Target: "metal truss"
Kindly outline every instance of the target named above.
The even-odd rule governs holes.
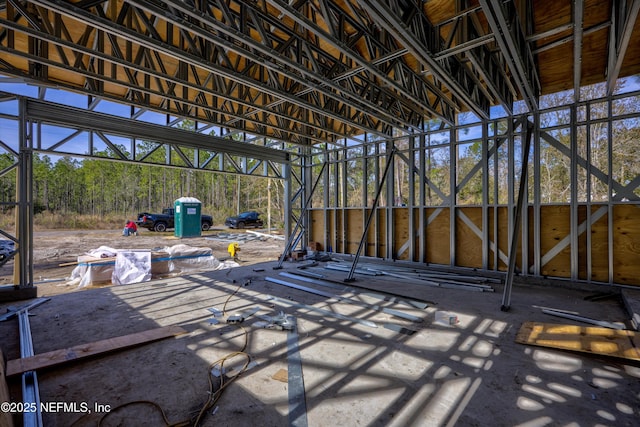
[[[27,59],[32,64],[29,75],[7,62],[2,64],[2,72],[44,83],[54,80],[53,84],[103,97],[110,97],[146,108],[167,109],[224,127],[239,129],[292,143],[328,142],[365,132],[376,134],[393,127],[416,129],[425,115],[432,115],[451,122],[458,106],[446,97],[442,89],[424,79],[399,59],[406,51],[388,36],[378,39],[371,34],[364,22],[349,17],[332,2],[322,2],[319,8],[300,5],[301,12],[281,2],[218,1],[198,2],[168,1],[143,1],[129,2],[101,1],[73,3],[53,0],[36,0],[24,6],[16,2],[8,3],[7,19],[0,19],[0,50]],[[27,37],[35,47],[27,52],[20,52],[14,43],[16,33]],[[54,77],[53,69],[83,77],[70,83]],[[273,17],[272,7],[283,8],[293,18],[291,22]],[[338,31],[347,24],[358,32],[347,41]],[[354,49],[353,44],[364,38],[369,49],[365,56]],[[317,37],[301,37],[301,27],[315,32]]]
[[[640,9],[637,1],[613,0],[610,12],[582,0],[573,2],[573,21],[532,35],[535,20],[545,15],[533,9],[533,2],[459,0],[436,7],[416,0],[339,1],[331,0],[297,1],[275,0],[92,0],[82,1],[54,0],[12,1],[0,8],[0,73],[32,82],[66,89],[191,119],[226,129],[228,133],[240,132],[302,146],[339,142],[365,133],[385,138],[395,129],[418,133],[425,117],[454,125],[456,113],[472,111],[481,119],[489,119],[489,105],[500,105],[512,115],[514,100],[523,99],[531,113],[536,111],[541,88],[536,54],[573,41],[573,81],[577,101],[582,73],[594,74],[582,64],[582,37],[610,25],[607,76],[610,95],[619,73],[628,71],[623,65],[626,52],[633,43],[632,30]],[[596,13],[608,21],[583,29],[584,17]],[[554,40],[535,49],[533,44],[550,37]],[[572,28],[574,34],[560,39],[554,37]]]
[[[500,51],[511,72],[523,99],[532,113],[538,110],[538,98],[542,92],[536,64],[524,30],[522,26],[514,3],[510,1],[506,2],[498,0],[479,0],[490,27],[496,38],[496,42],[500,47]],[[532,2],[527,2],[530,8]]]
[[[429,70],[436,80],[443,83],[452,93],[481,118],[489,118],[489,109],[490,101],[481,87],[480,83],[461,62],[459,58],[453,54],[436,57],[441,52],[443,44],[436,30],[423,11],[416,3],[404,0],[389,0],[385,1],[362,2],[362,5],[373,18],[377,22],[403,44],[406,48],[425,68]],[[470,47],[465,45],[465,49]]]
[[[612,21],[612,27],[610,32],[609,45],[609,51],[607,75],[607,90],[608,96],[612,94],[624,60],[627,49],[629,45],[632,33],[640,11],[640,2],[636,1],[620,0],[614,0],[612,3],[612,11],[611,15]]]
[[[28,121],[35,124],[40,128],[48,125],[68,129],[68,134],[58,140],[52,140],[49,136],[45,139],[42,132],[36,132],[31,149],[45,153],[78,157],[97,157],[104,160],[112,160],[205,170],[215,172],[262,176],[280,179],[284,178],[281,165],[289,161],[289,154],[284,151],[253,144],[236,141],[230,144],[228,139],[165,126],[152,124],[40,101],[28,100],[26,110]],[[129,146],[125,148],[111,140],[117,136],[129,139]],[[159,163],[151,156],[158,151],[164,151],[163,162]],[[188,155],[185,149],[191,149]],[[143,148],[139,142],[145,143]]]

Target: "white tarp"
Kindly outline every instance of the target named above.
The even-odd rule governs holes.
[[[115,249],[104,246],[90,251],[78,257],[78,265],[72,272],[67,285],[75,285],[82,287],[94,285],[139,283],[156,278],[199,271],[227,269],[239,266],[236,262],[230,261],[221,262],[213,256],[211,247],[192,247],[180,244],[158,250],[150,251],[126,249]]]
[[[112,276],[112,283],[117,284],[128,284],[145,282],[151,280],[152,276],[151,269],[151,251],[119,251],[116,256],[115,264]]]

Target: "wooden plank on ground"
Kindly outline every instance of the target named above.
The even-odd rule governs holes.
[[[178,326],[166,326],[123,336],[106,339],[65,349],[56,350],[25,358],[10,360],[7,364],[7,377],[42,368],[55,366],[88,357],[124,349],[182,334],[187,333],[184,329]]]
[[[4,355],[0,349],[0,403],[11,402],[6,379],[5,372]],[[7,411],[0,411],[0,427],[13,427],[14,425],[11,412]]]
[[[634,360],[640,360],[640,335],[628,330],[621,330],[599,327],[582,326],[563,324],[555,324],[531,322],[524,322],[516,337],[516,342],[525,344],[567,350]]]

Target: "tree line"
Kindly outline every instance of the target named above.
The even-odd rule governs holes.
[[[79,159],[68,156],[53,160],[50,156],[34,153],[33,158],[33,203],[34,213],[52,212],[64,215],[89,215],[99,217],[118,215],[124,218],[135,218],[139,212],[158,212],[165,207],[172,207],[176,199],[187,196],[199,199],[202,203],[202,214],[212,214],[215,223],[221,224],[227,216],[246,210],[256,210],[262,213],[266,220],[267,210],[269,206],[268,195],[271,195],[271,215],[274,226],[283,221],[283,185],[282,180],[255,176],[234,175],[209,171],[156,166],[142,163],[136,164],[91,158]],[[6,211],[16,199],[16,173],[15,169],[4,174],[0,180],[0,200]],[[5,170],[16,162],[8,153],[0,154],[0,170]]]
[[[544,96],[546,106],[566,106],[543,111],[540,116],[541,137],[531,145],[528,166],[529,200],[534,201],[534,185],[540,188],[540,203],[556,204],[569,203],[572,193],[571,173],[572,163],[571,150],[576,150],[577,174],[575,193],[578,202],[607,202],[611,197],[624,201],[629,199],[609,192],[608,176],[623,187],[635,182],[640,173],[640,119],[636,114],[640,109],[640,96],[629,96],[612,101],[610,122],[607,101],[578,105],[575,112],[577,125],[572,135],[571,123],[573,91]],[[510,117],[489,123],[489,137],[487,150],[492,153],[488,159],[487,180],[489,188],[483,188],[483,169],[476,166],[482,162],[481,124],[479,120],[458,130],[458,140],[452,153],[450,146],[450,130],[437,130],[426,136],[426,150],[412,150],[417,139],[398,138],[394,143],[400,154],[394,157],[393,188],[382,185],[379,206],[385,206],[390,199],[394,206],[420,205],[420,181],[425,180],[423,200],[426,206],[448,205],[449,201],[452,175],[457,188],[456,205],[482,205],[484,192],[488,193],[488,204],[506,205],[511,190],[517,198],[517,183],[521,174],[524,140],[524,131],[521,124],[514,129],[516,136],[512,146],[508,142]],[[319,189],[313,197],[314,207],[322,206],[326,191],[330,206],[353,207],[370,206],[378,189],[380,176],[386,165],[386,148],[383,144],[378,153],[373,154],[372,149],[363,145],[349,150],[334,150],[329,154],[328,187]],[[602,96],[603,84],[582,88],[582,99],[598,99]],[[534,143],[539,151],[539,182],[534,182]],[[314,174],[320,172],[325,157],[315,156]],[[513,157],[515,181],[509,182],[509,157]],[[420,177],[416,172],[422,161],[426,176]],[[631,189],[634,197],[640,197],[640,186]],[[410,181],[414,186],[415,192],[409,192]],[[631,79],[636,85],[640,84],[640,79]],[[392,197],[388,197],[387,191],[393,191]],[[438,129],[437,123],[431,128]]]

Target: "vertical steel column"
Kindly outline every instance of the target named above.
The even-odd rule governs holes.
[[[283,229],[284,227],[284,237],[288,242],[291,238],[291,220],[293,212],[292,201],[292,197],[291,166],[288,162],[282,165],[283,170],[284,184],[283,192],[284,210],[285,211]]]
[[[408,175],[409,183],[408,181],[409,191],[407,207],[408,211],[409,243],[409,253],[408,257],[410,262],[415,262],[415,249],[416,233],[414,208],[415,202],[415,172],[414,174],[415,166],[415,156],[416,150],[415,146],[416,142],[415,136],[408,137],[409,143],[409,154],[410,166]]]
[[[341,253],[348,253],[347,247],[349,239],[348,238],[348,225],[347,208],[348,204],[347,177],[347,169],[348,163],[347,159],[348,157],[346,147],[342,151],[342,157],[343,155],[341,166],[342,164],[341,171],[342,170],[340,183],[341,189],[341,209],[342,219],[341,223],[342,227],[342,249]]]
[[[295,226],[292,232],[285,234],[287,243],[277,265],[272,269],[281,269],[286,255],[294,248],[295,248],[305,232],[301,230],[298,235],[298,230],[302,227],[303,230],[305,229],[303,224],[304,220],[307,216],[308,208],[316,188],[321,179],[322,172],[328,163],[324,163],[320,174],[310,190],[307,192],[302,209]],[[290,230],[290,224],[286,224],[285,230]],[[289,180],[285,181],[285,195],[287,192],[286,183]],[[288,176],[290,174],[289,169],[287,169]],[[289,194],[289,199],[285,198],[285,201],[291,199]]]
[[[313,183],[312,172],[312,168],[313,162],[310,154],[311,152],[308,146],[301,147],[302,154],[301,161],[301,175],[303,191],[304,198],[301,198],[301,202],[304,201],[304,205],[301,206],[301,229],[304,230],[302,240],[302,247],[305,248],[308,246],[309,238],[310,223],[309,210],[312,205],[312,196],[316,187]],[[244,163],[248,163],[246,159]],[[318,179],[316,183],[320,180]]]
[[[21,289],[33,288],[33,205],[32,201],[33,189],[33,152],[32,147],[33,135],[31,124],[27,119],[26,99],[21,98],[19,102],[19,144],[17,178],[17,194],[18,200],[16,229],[18,244],[16,265],[18,276],[18,283],[13,284]]]
[[[608,174],[607,178],[608,196],[608,201],[607,205],[608,209],[608,220],[607,224],[608,232],[608,283],[613,284],[614,280],[614,240],[613,235],[614,231],[613,214],[614,216],[613,193],[613,134],[612,107],[611,94],[607,98],[607,106],[608,110],[607,117],[608,130],[607,128],[608,150]]]
[[[369,155],[370,146],[366,142],[366,133],[365,135],[365,142],[362,147],[363,153],[363,162],[362,166],[363,170],[362,177],[362,207],[363,205],[362,214],[362,224],[366,221],[367,216],[368,202],[368,179],[369,169],[368,165]],[[367,238],[365,236],[365,243]]]
[[[541,189],[541,174],[540,165],[541,161],[540,132],[540,113],[537,111],[533,113],[534,122],[533,120],[534,131],[533,135],[534,141],[534,198],[533,206],[534,212],[534,228],[533,232],[534,236],[534,257],[533,274],[537,276],[541,275],[541,259],[542,255],[541,250]]]
[[[449,214],[450,218],[450,265],[455,267],[456,263],[456,213],[457,193],[456,189],[457,173],[457,162],[458,150],[456,130],[458,126],[454,126],[450,131],[450,193],[449,202],[450,210]]]
[[[385,220],[386,230],[386,248],[385,259],[392,260],[396,259],[395,253],[396,254],[394,242],[394,217],[395,195],[395,155],[388,156],[388,162],[385,169],[391,173],[383,176],[382,178],[386,185],[386,216]],[[396,150],[394,142],[386,142],[385,150],[389,153],[389,147],[391,144],[391,152],[395,153]]]
[[[494,190],[493,213],[493,231],[494,253],[494,270],[498,271],[500,260],[499,254],[500,250],[499,245],[499,217],[498,213],[499,201],[499,160],[498,137],[498,131],[499,127],[496,121],[496,129],[493,141],[496,148],[494,151],[493,162]],[[511,115],[508,119],[512,120]]]
[[[380,222],[377,210],[379,205],[372,203],[371,207],[372,213],[369,214],[374,216],[374,233],[375,257],[381,257],[380,250]],[[376,183],[380,183],[380,142],[375,142],[375,163],[374,161],[375,177]]]
[[[323,154],[324,162],[322,170],[318,176],[318,180],[322,176],[324,192],[323,193],[323,205],[324,227],[325,231],[323,244],[326,251],[331,252],[334,246],[334,243],[332,237],[334,234],[329,227],[329,212],[328,208],[330,203],[329,196],[330,191],[329,180],[329,168],[325,166],[329,164],[329,154],[326,148]],[[333,225],[335,228],[335,221]]]
[[[426,251],[427,239],[425,217],[426,192],[425,190],[426,162],[425,135],[423,131],[420,135],[419,144],[419,174],[420,178],[419,183],[419,209],[418,230],[420,247],[419,248],[419,263],[426,263]]]
[[[489,174],[488,143],[488,120],[482,120],[482,153],[481,157],[482,165],[482,186],[483,190],[482,197],[482,269],[488,270],[490,241],[489,234],[489,211],[488,207],[489,201]]]
[[[339,252],[338,244],[340,240],[339,208],[340,187],[339,184],[340,180],[339,179],[339,150],[335,150],[331,153],[335,156],[333,166],[333,184],[331,188],[334,192],[333,198],[334,216],[334,240],[333,251],[337,253]]]
[[[592,204],[591,165],[591,131],[590,120],[586,120],[586,173],[587,177],[586,182],[586,222],[587,226],[586,231],[586,275],[587,282],[592,282],[592,215]],[[590,111],[590,103],[587,103],[585,107],[587,117],[589,117]]]
[[[525,199],[524,195],[526,191],[527,183],[529,154],[532,135],[532,128],[528,123],[523,120],[521,125],[526,127],[526,139],[524,147],[517,205],[514,213],[513,228],[510,234],[513,238],[510,240],[509,257],[509,264],[505,284],[501,309],[503,311],[507,311],[510,309],[511,293],[515,271],[516,258],[519,234],[518,230],[521,224],[523,204]]]
[[[575,104],[570,106],[570,186],[571,184],[570,193],[570,267],[571,271],[570,275],[572,280],[577,280],[579,271],[579,258],[578,225],[579,221],[578,214],[578,148],[576,120],[577,116],[577,109]]]
[[[362,237],[348,276],[344,281],[349,282],[354,280],[354,273],[365,242],[367,233],[372,219],[375,212],[375,208],[378,204],[382,189],[385,184],[386,178],[390,169],[390,165],[393,163],[397,147],[393,146],[387,158],[387,163],[385,166],[384,172],[378,187],[377,193],[373,203],[372,210],[369,215],[365,224]]]

